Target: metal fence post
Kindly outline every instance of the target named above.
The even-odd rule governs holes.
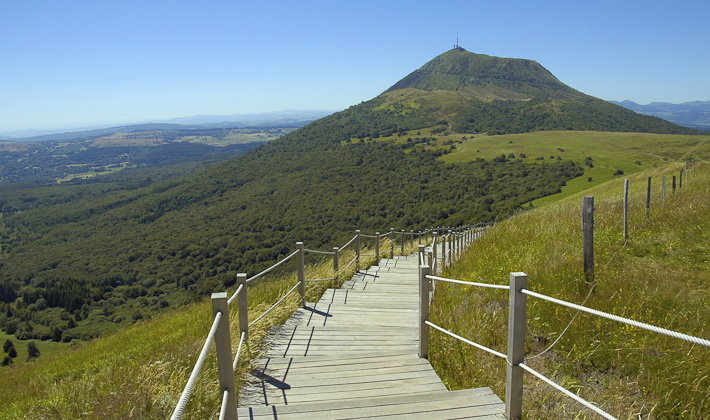
[[[228,300],[226,292],[220,292],[211,294],[212,304],[212,312],[214,317],[218,312],[222,312],[222,316],[215,334],[215,344],[217,356],[217,363],[220,388],[220,393],[227,391],[227,402],[225,419],[230,420],[237,420],[236,388],[234,377],[230,330]]]
[[[303,242],[297,242],[296,245],[298,251],[297,260],[297,272],[298,280],[300,283],[298,288],[301,296],[301,306],[306,308],[306,299],[305,280],[304,257],[304,251]]]
[[[419,358],[428,358],[428,349],[429,327],[425,323],[429,317],[429,280],[425,277],[431,274],[430,267],[425,265],[419,265],[419,289],[420,293],[419,322]]]
[[[506,394],[505,403],[507,419],[521,419],[522,413],[523,379],[524,372],[518,364],[524,362],[526,327],[526,296],[519,291],[527,286],[527,274],[520,272],[512,272],[510,276],[509,307],[508,336],[506,380]]]
[[[623,216],[623,220],[624,240],[628,239],[628,201],[629,183],[629,179],[625,179],[624,184],[624,201]]]
[[[594,196],[583,196],[582,217],[583,243],[584,269],[585,276],[587,282],[594,281],[594,200]]]
[[[648,218],[650,214],[651,196],[651,192],[652,178],[650,175],[648,178],[647,196],[646,209],[646,214]]]
[[[237,287],[242,287],[240,293],[237,298],[238,300],[239,322],[240,332],[244,332],[244,343],[248,345],[249,332],[248,321],[248,305],[247,282],[247,273],[237,273]]]
[[[376,238],[375,249],[376,262],[379,266],[380,256],[380,233],[378,232],[375,233]]]

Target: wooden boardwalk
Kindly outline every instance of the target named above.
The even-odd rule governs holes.
[[[487,388],[453,391],[447,391],[427,360],[418,357],[418,268],[416,255],[382,260],[379,265],[356,274],[339,289],[329,289],[319,301],[299,310],[283,325],[267,337],[268,352],[258,361],[240,395],[238,415],[242,419],[361,419],[365,418],[412,419],[502,419],[504,407],[500,399]]]

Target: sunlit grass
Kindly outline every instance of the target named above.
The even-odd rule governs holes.
[[[626,246],[623,235],[623,180],[614,181],[590,190],[585,195],[595,195],[595,247],[596,281],[593,286],[584,281],[580,213],[582,194],[516,216],[497,225],[469,250],[466,258],[443,274],[448,277],[507,284],[510,271],[527,272],[531,290],[581,304],[593,288],[586,306],[705,338],[710,337],[710,308],[707,304],[710,290],[710,229],[707,218],[710,213],[710,165],[697,166],[697,174],[673,195],[670,186],[670,176],[678,174],[679,166],[652,169],[630,178],[630,238]],[[710,349],[591,316],[580,314],[560,341],[545,355],[530,362],[531,366],[620,418],[705,418],[710,406]],[[508,301],[507,292],[441,284],[437,286],[431,319],[457,333],[502,352],[506,352]],[[504,397],[505,362],[440,334],[432,333],[430,359],[446,384],[453,389],[490,385],[499,396]],[[552,344],[574,316],[574,311],[528,297],[528,315],[527,356],[534,356]],[[526,376],[524,407],[527,418],[595,418],[593,414],[530,376]],[[653,176],[651,213],[647,219],[645,209],[647,176]],[[667,199],[661,203],[661,176],[668,175]]]
[[[97,419],[164,419],[170,416],[185,385],[212,321],[210,300],[205,300],[177,310],[173,313],[150,319],[110,335],[77,346],[73,349],[57,355],[44,354],[34,362],[0,369],[0,380],[5,385],[0,388],[0,419]],[[248,291],[250,321],[255,319],[297,283],[294,257],[279,273],[269,274],[250,283]],[[250,329],[249,346],[243,349],[236,375],[237,387],[250,369],[250,362],[263,351],[262,342],[271,327],[282,323],[300,306],[300,296],[295,292],[280,305]],[[220,406],[215,353],[211,350],[182,418],[215,418]],[[340,253],[340,271],[335,280],[307,283],[307,298],[309,302],[317,301],[328,287],[338,287],[355,273],[356,264],[344,268],[356,255],[351,245]],[[314,257],[306,253],[306,279],[336,278],[331,257]],[[236,301],[230,308],[230,322],[234,354],[239,340],[238,311]],[[364,239],[361,254],[374,254],[373,240]],[[374,256],[362,256],[360,264],[361,270],[377,262]],[[382,240],[381,258],[390,254],[390,240]],[[396,256],[402,253],[399,240],[394,248]],[[414,247],[407,242],[405,254],[413,253]],[[234,293],[235,286],[227,292]]]

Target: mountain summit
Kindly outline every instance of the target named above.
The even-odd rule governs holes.
[[[523,100],[541,97],[567,99],[586,96],[581,93],[560,82],[555,76],[537,62],[525,59],[503,58],[469,52],[463,49],[452,49],[438,56],[410,74],[390,88],[387,92],[408,88],[413,88],[428,91],[440,90],[465,92],[481,100],[499,99],[503,100],[512,99]]]

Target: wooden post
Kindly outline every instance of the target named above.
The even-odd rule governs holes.
[[[449,243],[448,256],[449,260],[448,262],[448,266],[451,266],[453,262],[453,234],[452,230],[449,230]]]
[[[413,246],[414,231],[412,230],[410,230],[410,246]]]
[[[650,175],[648,178],[647,194],[646,211],[647,218],[648,217],[649,217],[650,212],[651,196],[651,187],[652,179]]]
[[[394,228],[391,228],[390,230],[391,248],[391,259],[395,258],[394,257],[394,254],[395,238]]]
[[[628,202],[629,182],[628,178],[624,180],[624,202],[623,217],[623,221],[624,239],[627,240],[628,238]]]
[[[359,272],[360,268],[360,230],[356,230],[355,246],[356,256],[356,272]]]
[[[429,317],[429,280],[425,277],[431,274],[429,266],[423,265],[425,266],[419,266],[419,289],[420,293],[419,318],[419,358],[428,358],[428,343],[429,327],[425,323]]]
[[[594,223],[594,196],[583,196],[582,219],[583,241],[584,267],[584,271],[587,282],[590,282],[594,280],[594,246],[593,241],[594,235],[594,231],[593,227]]]
[[[666,194],[666,175],[663,175],[662,195],[662,204],[665,204]]]
[[[333,267],[336,278],[337,278],[338,273],[339,269],[339,257],[338,259],[339,248],[337,247],[333,247],[334,256],[333,261]]]
[[[672,180],[672,192],[675,193],[676,187],[676,177],[677,176],[673,175]]]
[[[418,245],[421,245],[422,243],[422,231],[419,231],[418,234]]]
[[[301,296],[301,306],[306,307],[305,279],[304,258],[304,251],[303,242],[297,242],[296,245],[298,251],[297,260],[297,272],[298,280],[300,283],[298,288]]]
[[[237,411],[236,396],[237,392],[234,377],[230,330],[228,300],[226,291],[211,294],[213,316],[221,312],[221,319],[215,333],[215,343],[217,358],[218,375],[221,395],[226,390],[228,391],[226,413],[225,419],[233,420],[237,420]]]
[[[405,230],[401,230],[401,255],[404,256],[405,254],[405,248],[406,234]]]
[[[509,307],[508,336],[506,378],[506,392],[505,403],[507,419],[521,419],[522,413],[523,380],[524,370],[518,365],[524,361],[526,334],[526,295],[521,293],[520,289],[527,289],[528,278],[524,272],[512,272],[510,276]]]
[[[378,232],[375,233],[376,238],[375,249],[376,258],[376,262],[379,266],[380,256],[379,258],[380,252],[380,233]]]
[[[247,283],[247,273],[237,273],[237,287],[242,287],[242,289],[237,297],[238,301],[239,327],[240,333],[244,331],[244,343],[248,345],[249,332],[248,321],[248,306]]]

